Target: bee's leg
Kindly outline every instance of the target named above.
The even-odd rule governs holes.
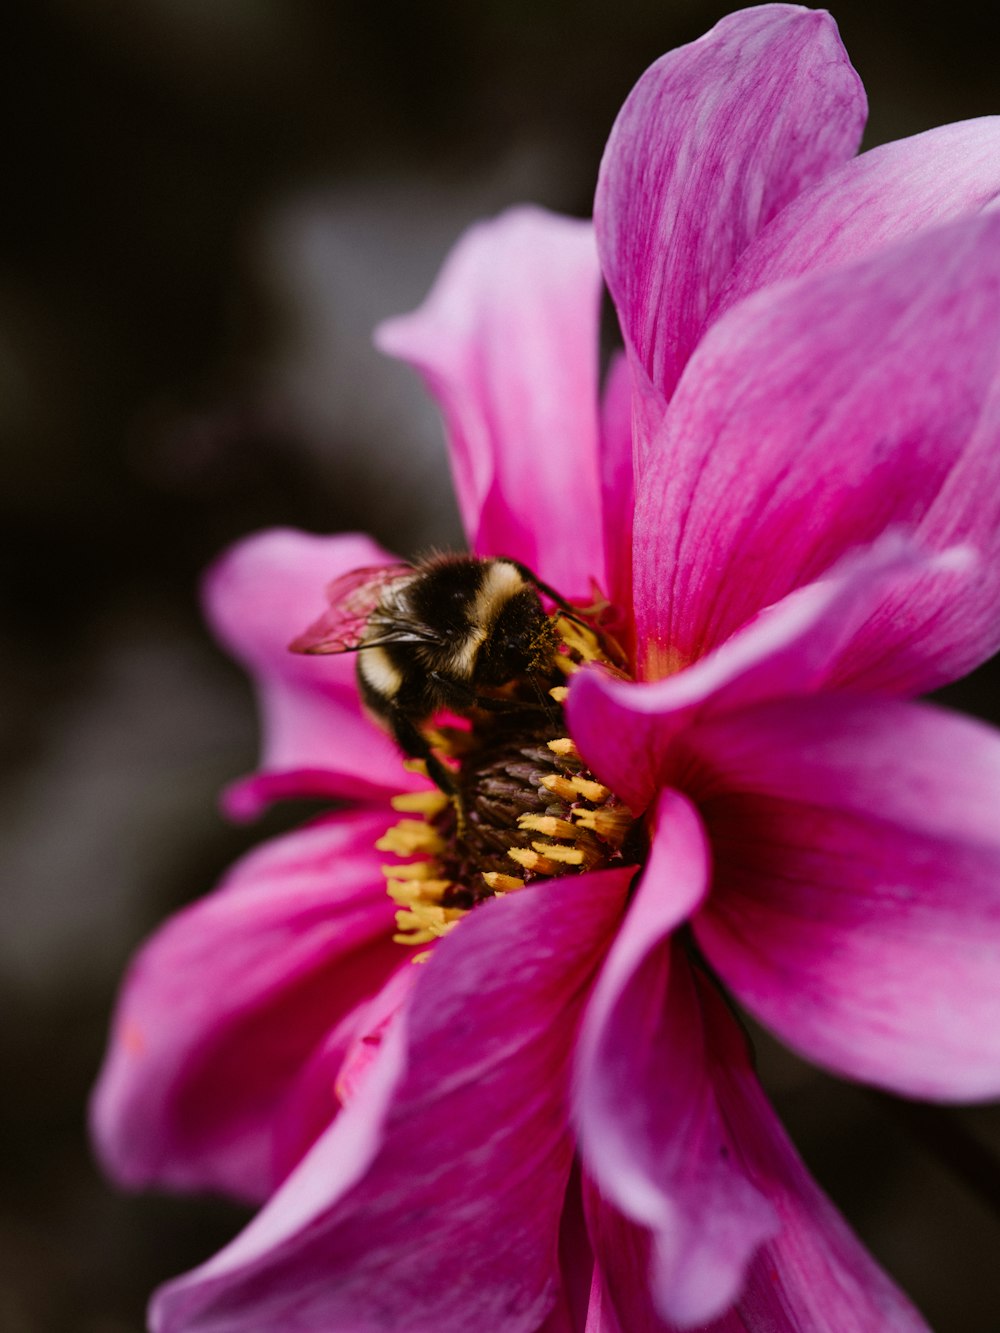
[[[401,750],[411,758],[420,759],[426,765],[428,776],[444,793],[457,801],[458,791],[454,775],[433,753],[427,739],[406,713],[398,710],[394,710],[389,713],[388,720],[393,738]]]
[[[437,686],[443,704],[461,713],[467,713],[473,709],[496,713],[533,712],[548,711],[546,704],[516,699],[479,695],[469,686],[461,682],[448,679],[435,672],[430,672],[429,677]]]

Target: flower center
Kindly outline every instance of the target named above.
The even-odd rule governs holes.
[[[444,726],[425,732],[437,757],[455,774],[456,797],[437,791],[407,793],[391,803],[404,816],[375,846],[402,859],[384,867],[389,895],[397,905],[397,942],[422,946],[449,932],[465,914],[483,901],[518,890],[538,880],[638,861],[638,826],[630,810],[588,771],[566,730],[563,705],[568,692],[565,681],[588,662],[598,662],[621,675],[621,655],[613,641],[582,611],[579,621],[557,613],[552,618],[557,646],[552,658],[545,701],[528,701],[508,712],[475,712],[466,727]],[[420,760],[410,766],[425,772]]]

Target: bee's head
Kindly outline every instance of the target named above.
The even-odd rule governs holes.
[[[497,687],[546,665],[556,647],[556,635],[533,586],[524,583],[518,590],[511,593],[498,609],[487,636],[478,652],[475,667],[475,681],[478,686]]]

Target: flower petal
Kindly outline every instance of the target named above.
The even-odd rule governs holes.
[[[662,405],[668,399],[699,336],[708,308],[741,251],[786,203],[856,152],[867,113],[864,92],[828,14],[795,6],[772,4],[730,14],[699,40],[665,54],[642,77],[619,112],[602,163],[595,204],[595,220],[603,270],[617,308],[638,381],[640,410],[646,388]]]
[[[646,808],[657,791],[673,740],[698,716],[742,708],[761,699],[812,692],[829,681],[851,639],[893,586],[912,587],[919,575],[949,573],[954,583],[970,572],[960,550],[932,558],[899,534],[888,534],[871,547],[844,559],[824,579],[797,590],[762,612],[718,648],[684,670],[651,683],[624,682],[598,670],[577,675],[567,705],[571,731],[591,770],[636,812]]]
[[[632,602],[632,526],[635,503],[632,444],[632,408],[630,375],[626,357],[618,352],[612,359],[605,382],[601,408],[601,453],[600,457],[604,544],[607,568],[605,591],[613,605],[630,617]]]
[[[922,134],[876,147],[826,175],[818,184],[789,203],[742,253],[715,303],[708,322],[713,322],[726,310],[755,291],[774,282],[856,261],[884,246],[950,220],[995,206],[1000,196],[1000,117],[986,117],[937,127]]]
[[[362,713],[355,681],[355,654],[315,657],[290,652],[288,644],[323,612],[325,586],[337,576],[361,567],[389,564],[394,558],[361,534],[324,537],[278,528],[244,540],[225,553],[208,572],[204,591],[206,614],[221,642],[251,673],[257,685],[264,734],[262,768],[268,771],[230,791],[230,810],[238,818],[252,817],[275,795],[312,795],[362,798],[407,790],[413,786],[390,739]]]
[[[836,1071],[921,1098],[969,1099],[1000,1095],[1000,734],[984,725],[922,704],[830,697],[782,701],[707,721],[688,734],[678,758],[711,837],[715,870],[714,894],[694,924],[706,955],[741,1001],[794,1048]]]
[[[747,1333],[747,1329],[772,1333],[927,1333],[927,1325],[859,1242],[805,1168],[770,1107],[750,1067],[745,1046],[731,1017],[709,983],[697,978],[704,1023],[717,1051],[729,1049],[731,1057],[713,1065],[713,1087],[750,1180],[766,1195],[780,1221],[779,1233],[762,1244],[748,1265],[735,1306],[700,1329],[700,1333]],[[592,1185],[584,1195],[597,1262],[587,1333],[669,1333],[677,1327],[660,1319],[650,1293],[651,1239],[648,1231],[625,1218]]]
[[[417,368],[442,409],[448,434],[458,500],[471,547],[477,555],[506,555],[522,561],[566,596],[588,596],[590,576],[605,586],[598,470],[598,324],[601,281],[591,225],[523,206],[470,229],[454,249],[424,305],[413,314],[388,321],[376,331],[377,346]]]
[[[400,962],[398,945],[392,945],[393,914],[374,846],[392,812],[337,815],[267,844],[235,866],[219,890],[175,916],[146,945],[133,964],[118,1005],[110,1047],[93,1102],[93,1132],[108,1171],[124,1184],[222,1190],[249,1199],[264,1199],[309,1143],[282,1123],[288,1103],[303,1121],[301,1080],[310,1080],[310,1062],[335,1029],[341,1030],[327,1054],[334,1068],[348,1047],[355,1012]],[[308,1118],[314,1133],[323,1127],[314,1088]],[[338,1109],[330,1080],[326,1097],[326,1123]]]
[[[984,213],[882,251],[865,262],[771,288],[744,302],[711,328],[690,363],[639,487],[635,543],[646,555],[636,566],[637,630],[652,662],[690,662],[720,643],[756,612],[819,575],[847,550],[872,540],[890,524],[912,527],[931,550],[966,541],[983,554],[978,578],[968,580],[958,597],[950,577],[926,577],[873,619],[841,670],[858,687],[922,690],[970,667],[1000,644],[1000,623],[995,614],[1000,584],[1000,215]]]
[[[558,1284],[557,1236],[573,1154],[565,1113],[570,1056],[581,1007],[621,912],[632,871],[628,869],[547,882],[477,908],[437,946],[360,1092],[270,1203],[233,1243],[203,1267],[160,1290],[152,1320],[156,1333],[256,1328],[314,1330],[406,1329],[415,1333],[464,1333],[469,1327],[535,1333],[557,1298]]]
[[[628,1217],[649,1229],[654,1237],[653,1285],[660,1313],[683,1326],[698,1325],[721,1314],[736,1298],[749,1257],[778,1227],[773,1209],[744,1171],[713,1089],[713,1061],[726,1055],[712,1050],[694,978],[679,947],[671,947],[671,932],[697,907],[708,888],[708,851],[698,816],[678,792],[666,792],[659,801],[654,845],[636,897],[608,958],[587,1012],[579,1043],[575,1109],[582,1161],[605,1195]]]

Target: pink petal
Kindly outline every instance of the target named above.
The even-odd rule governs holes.
[[[646,809],[658,789],[672,743],[697,717],[740,708],[763,699],[811,692],[828,683],[852,637],[895,586],[912,587],[918,576],[931,572],[949,572],[954,584],[970,575],[959,551],[931,559],[903,537],[889,534],[870,548],[845,559],[821,581],[795,591],[761,613],[719,647],[688,668],[653,683],[628,683],[597,671],[581,673],[572,686],[568,706],[571,731],[591,770],[635,811]]]
[[[612,603],[630,618],[632,602],[632,526],[635,503],[632,446],[632,407],[630,375],[625,355],[617,353],[611,363],[604,387],[601,416],[601,453],[600,458],[604,543],[607,567],[607,582],[604,590]]]
[[[572,1170],[566,1193],[559,1234],[559,1264],[562,1283],[557,1302],[538,1333],[581,1333],[587,1321],[594,1267],[593,1255],[588,1237],[583,1206],[581,1173],[577,1162]]]
[[[709,959],[742,1002],[795,1048],[836,1071],[918,1097],[969,1099],[1000,1095],[1000,734],[982,724],[923,705],[835,696],[772,703],[706,722],[689,734],[676,757],[710,833],[715,871],[714,892],[694,928]]]
[[[865,1250],[804,1167],[757,1083],[735,1024],[709,983],[698,979],[703,1015],[711,1035],[731,1057],[714,1065],[714,1092],[732,1130],[743,1168],[772,1204],[781,1229],[761,1246],[748,1265],[736,1305],[701,1328],[701,1333],[834,1333],[928,1333],[924,1321]],[[586,1195],[589,1225],[598,1260],[586,1333],[669,1333],[677,1327],[661,1319],[651,1299],[649,1284],[651,1241],[649,1232],[626,1219],[591,1186]]]
[[[557,1237],[573,1152],[566,1119],[570,1055],[582,1005],[621,912],[632,871],[609,871],[539,885],[478,908],[435,949],[360,1093],[250,1226],[210,1263],[162,1289],[153,1309],[156,1333],[249,1328],[314,1330],[388,1328],[424,1333],[465,1333],[469,1328],[535,1333],[556,1301],[558,1285]]]
[[[621,110],[607,145],[595,200],[595,220],[603,270],[618,311],[638,382],[640,410],[645,391],[666,403],[698,338],[709,306],[742,250],[785,204],[856,152],[866,116],[864,92],[827,13],[778,4],[743,10],[725,17],[707,35],[662,57],[643,75]]]
[[[267,771],[230,792],[230,809],[239,818],[253,817],[275,795],[312,795],[362,798],[412,789],[413,779],[403,770],[399,754],[387,736],[363,714],[356,689],[354,653],[318,658],[290,652],[287,645],[325,610],[324,587],[338,576],[359,567],[390,563],[394,559],[364,535],[322,537],[280,528],[246,539],[227,551],[208,573],[204,592],[207,615],[222,644],[246,667],[256,681],[264,731],[262,767]]]
[[[742,253],[708,317],[711,322],[754,291],[778,281],[856,261],[883,246],[954,219],[994,206],[1000,194],[1000,117],[990,117],[947,125],[872,149],[825,176],[820,183],[788,204]]]
[[[472,228],[452,251],[426,303],[414,313],[382,324],[375,338],[381,349],[415,366],[440,404],[446,424],[459,503],[470,544],[477,555],[506,555],[522,561],[566,596],[589,596],[591,576],[604,586],[598,459],[597,359],[600,276],[591,225],[522,206]]]
[[[108,1171],[124,1184],[220,1190],[256,1200],[266,1197],[309,1143],[282,1121],[289,1107],[297,1125],[308,1119],[314,1136],[338,1110],[331,1077],[325,1090],[310,1086],[307,1114],[303,1105],[312,1062],[335,1029],[340,1029],[327,1063],[335,1070],[348,1046],[357,1009],[401,962],[399,946],[392,944],[393,914],[374,846],[392,812],[337,815],[261,847],[235,866],[219,890],[175,916],[148,942],[133,964],[118,1005],[110,1047],[93,1103],[93,1132]]]
[[[732,1058],[727,1050],[713,1047],[694,978],[681,950],[671,945],[671,932],[698,906],[708,887],[708,852],[698,817],[680,794],[668,791],[660,799],[653,847],[640,886],[602,972],[586,1016],[579,1043],[575,1109],[582,1161],[607,1199],[653,1234],[652,1281],[655,1303],[663,1316],[685,1327],[700,1324],[721,1314],[736,1299],[750,1256],[777,1228],[773,1208],[748,1178],[714,1088],[713,1061]],[[742,1047],[738,1030],[728,1044]]]
[[[984,555],[978,575],[957,591],[950,575],[923,576],[875,614],[841,664],[841,679],[866,688],[924,689],[967,669],[1000,645],[1000,622],[994,613],[1000,591],[1000,392],[1000,216],[988,214],[945,226],[858,264],[769,289],[737,306],[710,330],[690,363],[638,492],[636,549],[650,552],[636,567],[637,628],[651,675],[677,668],[709,651],[762,608],[816,577],[845,551],[872,540],[890,523],[914,528],[930,550],[966,541]]]

